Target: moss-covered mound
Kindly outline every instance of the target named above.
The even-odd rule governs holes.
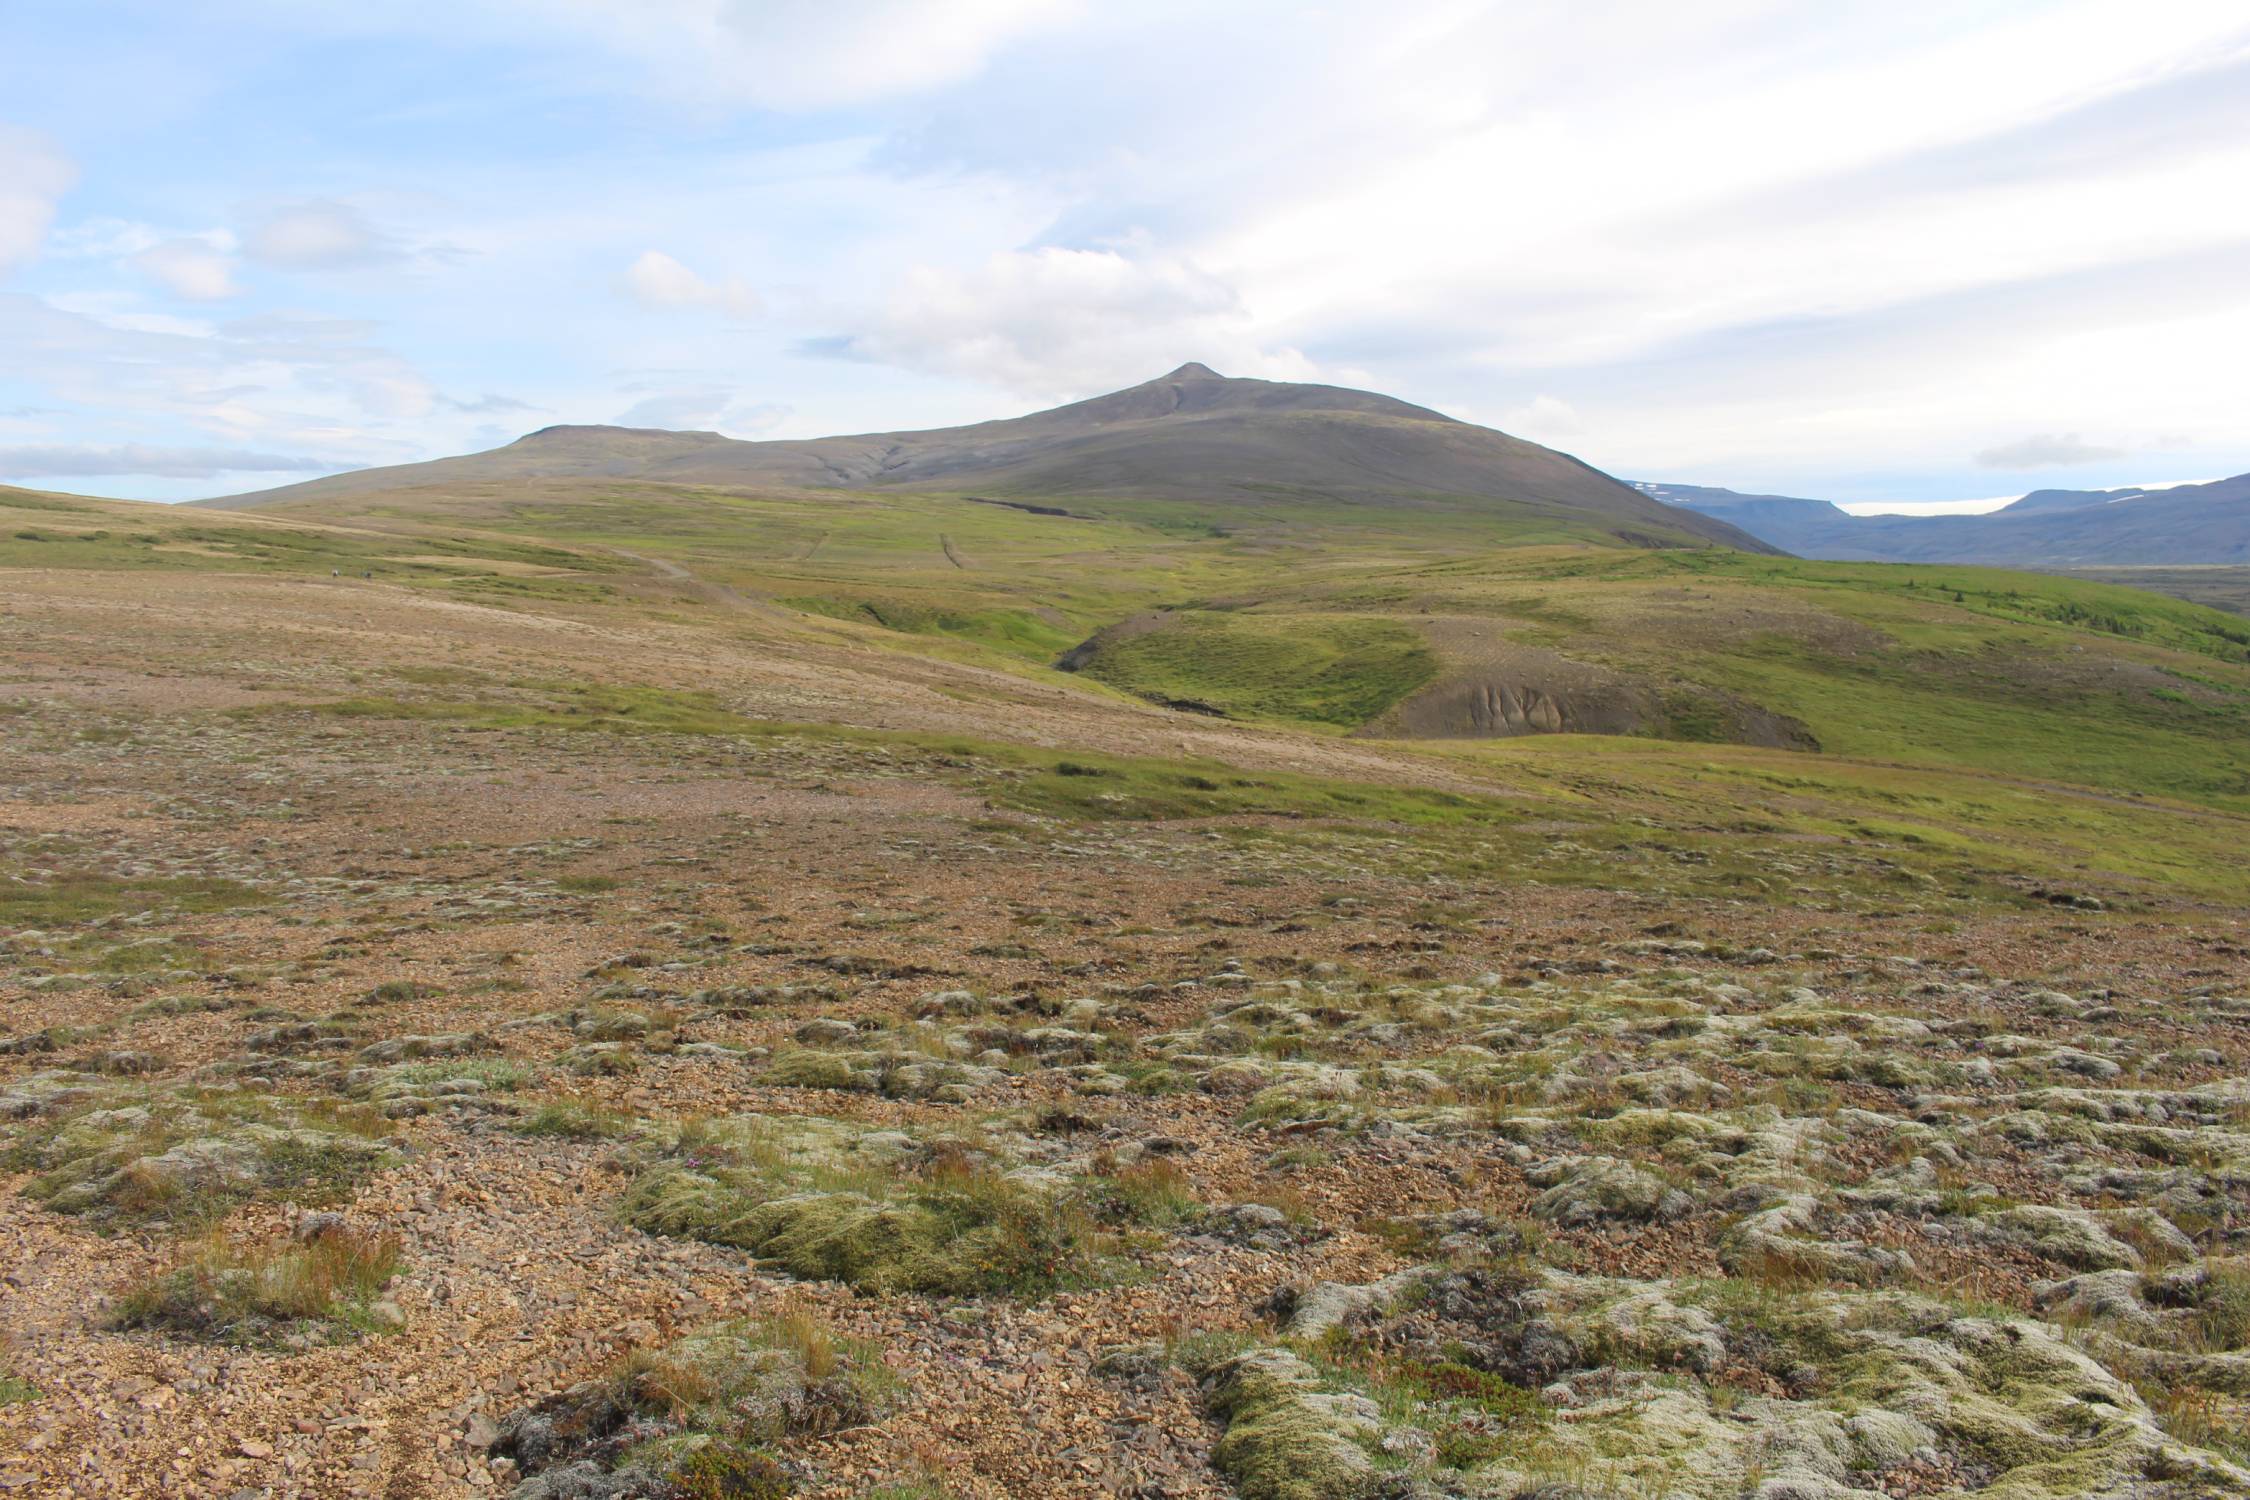
[[[700,1329],[659,1347],[636,1350],[609,1374],[506,1416],[499,1424],[495,1452],[514,1461],[528,1478],[515,1490],[516,1500],[559,1500],[588,1495],[652,1495],[777,1500],[796,1491],[805,1470],[787,1451],[790,1443],[872,1421],[893,1398],[897,1382],[872,1346],[836,1337],[803,1310],[785,1310],[768,1319],[730,1322]]]
[[[105,1225],[202,1225],[247,1200],[288,1201],[311,1205],[338,1201],[364,1175],[388,1159],[381,1118],[331,1107],[321,1101],[189,1086],[133,1089],[75,1076],[44,1075],[17,1082],[14,1095],[27,1102],[10,1110],[24,1117],[14,1126],[5,1160],[16,1169],[35,1173],[23,1192],[55,1211],[87,1217]]]
[[[1004,1294],[1033,1296],[1094,1278],[1115,1244],[1068,1181],[1036,1169],[1008,1170],[988,1153],[933,1148],[899,1133],[865,1132],[826,1120],[749,1119],[724,1123],[684,1139],[652,1161],[626,1194],[622,1212],[629,1223],[648,1232],[738,1247],[797,1277],[847,1282],[865,1289],[951,1295]]]

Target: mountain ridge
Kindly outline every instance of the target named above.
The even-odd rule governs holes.
[[[2129,487],[2109,490],[2072,490],[2048,488],[2031,491],[2001,509],[1997,514],[2023,515],[2077,509],[2129,499],[2135,499],[2162,492],[2142,487]]]
[[[1802,497],[1743,494],[1719,488],[1638,480],[1634,488],[1667,504],[1727,520],[1785,551],[1816,560],[1963,563],[2036,568],[2074,568],[2112,566],[2250,565],[2250,473],[2201,484],[2099,491],[2035,490],[1999,510],[1980,516],[1852,516],[1827,501]]]

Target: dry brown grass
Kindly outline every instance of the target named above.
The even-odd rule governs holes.
[[[257,1344],[274,1342],[292,1331],[316,1331],[324,1337],[350,1336],[379,1328],[370,1306],[398,1270],[402,1252],[397,1236],[340,1229],[305,1243],[254,1243],[213,1235],[192,1248],[171,1268],[122,1290],[111,1314],[113,1327],[156,1329],[219,1342]]]

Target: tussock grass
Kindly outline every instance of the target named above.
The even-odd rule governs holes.
[[[257,903],[262,899],[254,889],[237,881],[198,877],[168,878],[119,877],[84,871],[0,877],[0,928],[65,926],[93,921],[105,917],[154,910],[183,914],[219,911]]]
[[[14,1340],[6,1331],[0,1329],[0,1408],[27,1403],[39,1399],[41,1394],[34,1385],[13,1373],[10,1364]]]
[[[647,1232],[735,1246],[805,1279],[842,1281],[868,1290],[1034,1298],[1099,1280],[1120,1248],[1119,1227],[1158,1222],[1188,1210],[1184,1185],[1161,1169],[1057,1187],[1012,1177],[971,1145],[946,1143],[924,1156],[886,1157],[856,1152],[850,1134],[808,1136],[801,1126],[690,1121],[673,1150],[653,1162],[628,1190],[621,1209],[626,1221]]]
[[[2214,1264],[2198,1292],[2190,1327],[2194,1344],[2207,1352],[2230,1352],[2250,1348],[2250,1264],[2239,1262]]]
[[[870,1423],[895,1401],[900,1384],[874,1344],[838,1335],[807,1305],[792,1298],[762,1317],[705,1326],[662,1345],[635,1349],[605,1376],[541,1403],[534,1413],[540,1437],[530,1450],[544,1467],[587,1462],[620,1478],[619,1493],[658,1493],[704,1500],[781,1500],[798,1489],[794,1471],[777,1456],[787,1444]],[[500,1452],[513,1457],[518,1451],[504,1424]]]
[[[2241,1422],[2239,1399],[2195,1385],[2152,1384],[2141,1387],[2141,1393],[2161,1426],[2179,1441],[2219,1453],[2238,1466],[2250,1467],[2250,1439]]]
[[[1087,1193],[1094,1209],[1106,1222],[1168,1228],[1191,1221],[1203,1208],[1185,1171],[1176,1162],[1159,1156],[1119,1168],[1098,1156],[1094,1162],[1095,1180],[1088,1185]]]
[[[381,1326],[371,1307],[399,1269],[401,1255],[398,1237],[337,1229],[304,1244],[260,1244],[222,1238],[207,1239],[172,1268],[122,1291],[112,1309],[111,1326],[123,1329],[154,1329],[211,1342],[269,1347],[291,1336],[331,1341],[377,1330]]]
[[[286,1201],[318,1206],[343,1199],[362,1177],[390,1158],[382,1143],[393,1127],[372,1108],[190,1087],[107,1090],[61,1114],[19,1127],[0,1162],[35,1174],[22,1193],[56,1211],[82,1216],[105,1228],[164,1224],[183,1229],[209,1224],[243,1201]]]
[[[630,1114],[572,1099],[562,1099],[542,1104],[530,1114],[513,1122],[510,1128],[519,1135],[582,1141],[613,1139],[630,1134],[638,1123]]]

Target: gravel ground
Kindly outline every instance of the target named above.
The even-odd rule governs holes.
[[[1211,1335],[1276,1338],[1271,1298],[1285,1286],[1364,1285],[1427,1260],[1401,1224],[1471,1205],[1492,1216],[1541,1213],[1538,1171],[1491,1102],[1472,1130],[1429,1113],[1465,1104],[1455,1082],[1395,1086],[1349,1119],[1316,1103],[1262,1119],[1203,1062],[1178,1092],[1106,1092],[1038,1053],[946,1098],[775,1086],[765,1070],[818,1018],[869,1037],[951,993],[1098,1005],[1103,1065],[1150,1062],[1263,984],[1333,977],[1514,994],[1667,982],[1685,972],[1747,998],[1696,1003],[1755,1020],[1800,987],[1857,1016],[1981,1017],[2060,1069],[2094,1032],[2130,1044],[2143,1087],[2210,1091],[2242,1080],[2250,1021],[2180,1002],[2250,989],[2250,941],[2240,910],[1819,909],[1440,877],[1354,849],[1230,837],[1200,823],[1063,825],[1004,811],[927,759],[843,739],[604,735],[288,712],[286,705],[413,689],[413,670],[694,683],[754,717],[994,735],[1344,775],[1452,775],[1378,746],[1200,723],[982,672],[791,639],[751,617],[617,626],[430,601],[376,586],[198,577],[146,582],[29,575],[8,579],[0,727],[0,876],[36,893],[70,873],[110,882],[85,911],[0,924],[1,1090],[59,1068],[109,1106],[220,1089],[370,1109],[342,1080],[380,1042],[449,1036],[515,1080],[487,1100],[382,1121],[389,1160],[318,1205],[259,1191],[206,1220],[58,1212],[26,1195],[44,1169],[20,1150],[0,1191],[0,1360],[32,1394],[0,1406],[0,1489],[39,1496],[505,1495],[521,1476],[493,1447],[502,1421],[687,1330],[798,1307],[879,1351],[898,1393],[872,1420],[788,1444],[803,1495],[836,1498],[925,1481],[954,1496],[1228,1495],[1237,1480],[1212,1466],[1222,1427],[1189,1369],[1118,1379],[1114,1351]],[[663,1133],[695,1119],[802,1114],[923,1138],[998,1128],[1017,1151],[1160,1145],[1199,1206],[1282,1205],[1291,1233],[1244,1244],[1197,1218],[1128,1236],[1106,1274],[1049,1296],[937,1296],[792,1277],[740,1248],[630,1228],[619,1204]],[[285,1244],[316,1208],[399,1245],[383,1326],[295,1350],[112,1327],[119,1298],[209,1235]],[[1649,1281],[1721,1275],[1740,1211],[1702,1198],[1679,1213],[1552,1223],[1550,1254],[1583,1275]],[[1897,1216],[1853,1233],[1911,1250],[1922,1278],[2028,1314],[2038,1285],[2072,1273],[2045,1248],[1950,1239],[1946,1221]],[[2079,1205],[2052,1150],[1999,1140],[1974,1165],[2012,1204]],[[1825,1079],[1822,1109],[1908,1122],[1934,1087],[1875,1070]],[[655,1133],[576,1141],[513,1128],[555,1099],[606,1109]],[[1690,1057],[1700,1079],[1738,1102],[1775,1086],[1767,1050]],[[1623,1022],[1573,1054],[1585,1092],[1650,1060]],[[1845,1186],[1897,1164],[1878,1133],[1837,1143],[1824,1170]],[[1469,1029],[1348,1053],[1432,1069]],[[604,1055],[580,1024],[616,1010],[649,1020]],[[1251,1040],[1258,1066],[1329,1056],[1316,1044]],[[2226,1215],[2194,1253],[2236,1254]],[[273,1027],[326,1020],[319,1037],[261,1041]],[[9,1123],[20,1146],[60,1105]],[[736,1007],[693,996],[763,989]]]

